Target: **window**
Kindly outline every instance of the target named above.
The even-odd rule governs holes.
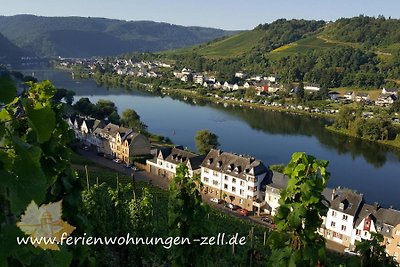
[[[396,252],[394,252],[393,256],[394,260],[398,260],[398,253]]]
[[[331,227],[335,227],[336,223],[332,221],[331,223]]]
[[[236,192],[236,187],[232,187],[232,192]]]
[[[236,184],[234,183],[236,183],[236,178],[232,178],[232,183]]]
[[[342,231],[346,231],[346,226],[344,225],[342,225],[341,228]]]
[[[400,230],[396,230],[395,234],[399,236],[400,236]]]
[[[391,243],[391,238],[388,238],[386,241],[387,245],[390,245]]]
[[[204,169],[204,173],[209,173],[209,170],[205,168]]]
[[[400,248],[400,242],[397,242],[397,247]]]
[[[344,214],[342,218],[343,221],[347,221],[348,217],[348,216]]]
[[[218,172],[217,171],[213,171],[213,175],[216,176],[218,176]]]
[[[240,189],[240,195],[244,195],[244,190],[242,189]]]
[[[224,180],[228,181],[228,176],[226,174],[224,177]]]
[[[336,211],[332,211],[332,217],[336,217],[336,213],[337,215]]]
[[[364,233],[365,238],[367,236],[368,232],[366,230]]]
[[[244,184],[245,186],[244,181],[240,181],[240,186],[244,186]]]
[[[219,183],[217,180],[213,180],[213,185],[218,186],[219,184]]]
[[[356,235],[359,236],[361,235],[361,230],[357,229],[356,230]]]
[[[205,177],[204,178],[204,182],[208,183],[209,182],[209,178]]]
[[[228,185],[226,184],[224,184],[224,189],[228,189]]]

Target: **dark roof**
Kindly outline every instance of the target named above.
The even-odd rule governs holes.
[[[78,128],[80,128],[84,120],[84,118],[80,117],[76,117],[74,124],[75,124],[76,121]]]
[[[268,172],[268,168],[259,160],[249,157],[242,156],[230,153],[219,150],[212,149],[207,155],[201,165],[203,167],[231,175],[232,176],[243,179],[246,179],[246,174],[254,175],[255,176],[264,173]]]
[[[201,155],[197,156],[189,158],[189,160],[191,167],[193,170],[196,169],[200,168],[201,163],[202,163],[206,156],[207,155]]]
[[[390,98],[394,100],[398,99],[397,98],[394,94],[388,93],[384,94],[380,94],[378,98],[379,99],[383,99]]]
[[[283,189],[287,187],[287,182],[288,184],[289,177],[281,173],[273,171],[272,173],[273,173],[272,177],[268,182],[266,186],[269,187],[271,187],[273,192],[276,193]],[[322,193],[322,194],[326,199],[329,202],[332,196],[333,190],[334,189],[329,188],[325,188]]]
[[[376,213],[379,207],[376,205],[372,205],[363,203],[360,209],[358,216],[355,221],[355,225],[356,227],[361,223],[363,219],[369,216],[371,216],[371,217],[376,224]]]
[[[385,91],[395,93],[399,92],[398,91],[398,89],[396,88],[385,88],[384,87]]]
[[[370,95],[368,93],[362,92],[357,92],[356,96],[364,97],[368,97]]]
[[[196,154],[186,150],[181,149],[181,147],[175,147],[173,148],[172,148],[168,156],[165,158],[164,159],[170,163],[179,164],[181,163],[186,165],[189,159],[194,158],[194,167],[192,164],[192,169],[196,169],[196,165],[198,169],[200,164],[196,164],[197,161],[199,161],[200,160],[195,158],[199,156],[199,155]]]
[[[132,132],[132,129],[130,129],[123,127],[117,125],[112,123],[108,123],[102,130],[101,132],[104,134],[106,134],[112,136],[116,136],[117,132],[118,133],[123,137],[127,134]]]
[[[156,155],[160,155],[161,153],[162,159],[166,159],[171,152],[172,151],[172,147],[162,147],[164,148],[160,148],[158,154]]]
[[[333,199],[330,201],[332,210],[333,209],[339,211],[352,216],[356,217],[357,213],[358,213],[361,203],[363,203],[363,195],[356,193],[349,189],[339,189],[341,188],[337,189],[333,192]]]
[[[389,209],[381,208],[376,212],[377,224],[377,232],[385,236],[391,237],[393,228],[400,224],[400,211],[395,210],[390,208]]]

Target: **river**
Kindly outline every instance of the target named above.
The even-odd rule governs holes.
[[[331,177],[328,183],[329,187],[341,186],[351,188],[363,194],[368,203],[378,202],[387,207],[392,205],[400,210],[400,154],[380,144],[363,141],[329,132],[324,129],[325,120],[321,119],[284,113],[237,107],[225,107],[220,104],[197,105],[166,96],[162,97],[136,90],[129,91],[119,88],[108,88],[104,86],[98,87],[92,80],[73,80],[71,74],[62,71],[52,70],[34,70],[36,77],[40,79],[49,79],[58,87],[76,91],[75,101],[81,97],[87,97],[94,103],[100,99],[108,99],[115,103],[120,113],[128,108],[132,108],[138,113],[150,132],[169,137],[174,142],[195,151],[194,137],[197,130],[208,129],[218,135],[222,150],[232,152],[251,155],[263,161],[266,165],[286,163],[290,160],[292,152],[303,151],[320,159],[324,159],[330,162],[328,169],[331,173]],[[26,74],[32,74],[32,71],[22,70]]]

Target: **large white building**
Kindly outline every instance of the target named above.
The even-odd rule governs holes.
[[[227,200],[227,201],[240,206],[249,210],[259,211],[260,205],[264,200],[265,185],[267,181],[267,175],[270,171],[262,162],[251,157],[243,156],[212,149],[206,156],[201,165],[201,180],[204,185],[204,189],[206,193],[214,197]]]
[[[326,217],[325,226],[326,229],[325,234],[325,238],[344,245],[345,246],[350,246],[354,227],[355,223],[363,201],[363,196],[352,191],[348,189],[341,189],[339,188],[333,192],[332,197],[330,201],[330,206]]]

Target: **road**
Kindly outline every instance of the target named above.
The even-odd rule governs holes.
[[[114,170],[122,174],[131,175],[133,171],[129,168],[127,168],[122,164],[118,164],[109,159],[97,155],[95,152],[80,149],[78,151],[80,155],[103,166]],[[204,202],[208,204],[214,208],[232,216],[263,226],[270,230],[272,225],[266,223],[262,221],[260,216],[251,215],[247,216],[240,215],[240,214],[227,208],[222,204],[218,204],[210,201],[211,197],[205,194],[202,194],[203,203]],[[135,178],[138,181],[142,181],[146,182],[163,189],[168,191],[168,186],[169,182],[166,178],[155,175],[142,170],[134,172]],[[345,247],[337,243],[327,240],[326,243],[326,247],[331,250],[342,253],[344,252]]]

